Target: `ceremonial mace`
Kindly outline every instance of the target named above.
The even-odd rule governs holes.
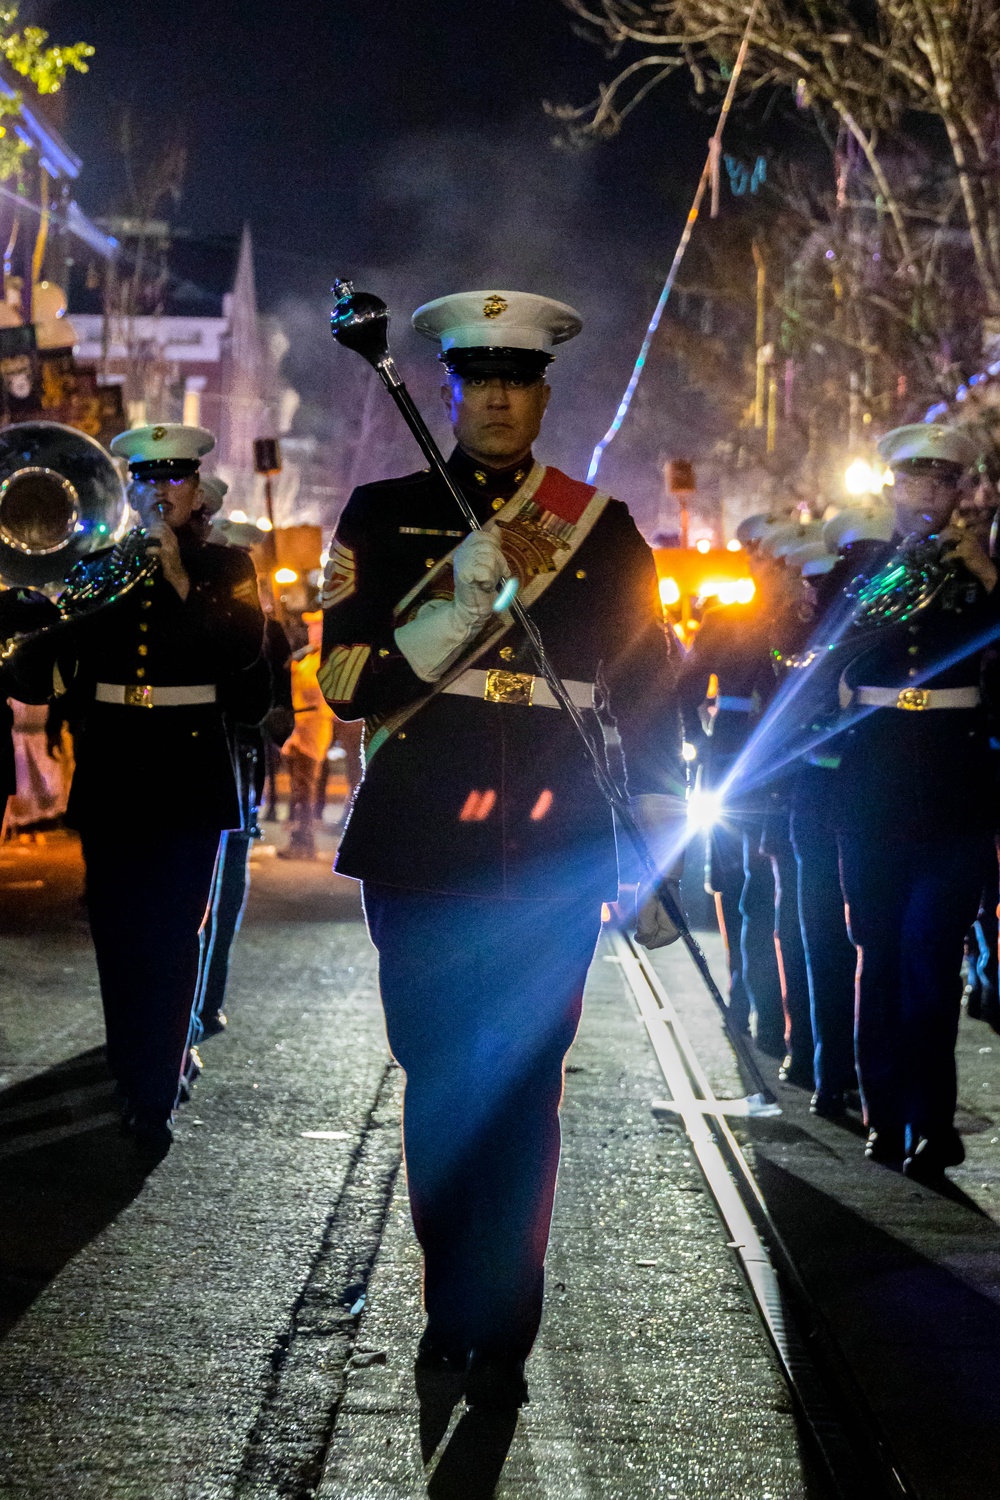
[[[567,715],[586,751],[598,787],[630,841],[654,891],[676,928],[723,1020],[727,1035],[754,1091],[748,1098],[749,1113],[776,1113],[776,1098],[763,1076],[744,1034],[735,1028],[727,1004],[713,978],[706,957],[690,929],[679,902],[661,873],[629,805],[609,773],[603,753],[594,743],[581,715],[548,657],[538,628],[516,596],[516,579],[504,581],[494,607],[498,612],[508,609],[526,636],[537,674],[545,680],[563,713]],[[398,372],[388,348],[388,305],[371,293],[356,293],[351,282],[337,279],[334,284],[335,303],[331,316],[331,331],[336,342],[360,354],[372,366],[395,401],[420,448],[473,531],[482,529],[468,500],[446,466],[446,462]]]

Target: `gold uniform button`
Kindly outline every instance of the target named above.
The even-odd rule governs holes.
[[[397,737],[401,741],[406,739],[406,735],[405,731],[399,733]]]
[[[514,658],[515,652],[513,647],[505,646],[500,649],[500,655],[503,660],[510,661]]]
[[[148,623],[144,622],[140,622],[139,627],[140,632],[144,633],[148,632]]]
[[[481,485],[485,485],[487,481],[487,476],[485,472],[481,470],[476,470],[474,473],[474,478],[477,483]]]
[[[919,647],[912,645],[908,649],[908,655],[914,656],[919,654]]]
[[[492,510],[495,512],[499,511],[505,503],[502,497],[497,497],[492,500],[491,505]]]
[[[386,648],[379,648],[378,654],[380,658],[387,658],[391,652]]]
[[[145,644],[140,644],[138,648],[138,654],[143,657],[148,654],[148,646]]]
[[[425,568],[428,569],[432,568],[434,566],[435,558],[426,558],[425,561]]]
[[[145,669],[141,667],[137,669],[136,674],[137,678],[141,679],[145,677]]]
[[[578,580],[582,580],[586,578],[586,570],[578,569],[575,575]]]
[[[149,609],[151,606],[151,601],[147,599],[142,601],[141,607],[144,609]]]

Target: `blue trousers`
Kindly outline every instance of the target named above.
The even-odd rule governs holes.
[[[196,1044],[204,1034],[204,1023],[214,1021],[223,1009],[227,984],[232,946],[239,929],[249,893],[249,856],[253,841],[251,833],[236,830],[222,832],[203,934],[201,971],[192,1021],[191,1044]]]
[[[859,1077],[867,1122],[880,1131],[905,1127],[910,1150],[921,1136],[939,1139],[952,1129],[957,1097],[955,1053],[962,990],[961,969],[965,934],[975,919],[983,886],[995,858],[993,840],[989,833],[968,833],[921,841],[881,839],[852,831],[841,837],[842,875],[849,911],[849,931],[858,951],[856,1050]]]
[[[523,1359],[532,1347],[541,1317],[545,1258],[560,1149],[559,1110],[563,1086],[563,1062],[579,1024],[585,980],[600,931],[600,903],[592,900],[505,901],[432,894],[364,883],[363,896],[369,931],[379,954],[379,978],[390,1049],[405,1071],[404,1150],[412,1218],[424,1257],[424,1300],[430,1328],[443,1346]]]
[[[168,833],[140,829],[134,832],[101,827],[82,830],[89,920],[95,948],[106,1026],[108,1067],[140,1117],[147,1122],[166,1121],[174,1108],[187,1041],[199,969],[199,930],[206,912],[220,834],[197,830]]]
[[[791,834],[798,867],[798,902],[815,1042],[814,1060],[816,1088],[826,1094],[837,1094],[856,1086],[854,1048],[856,951],[848,935],[844,899],[841,883],[839,844],[832,811],[830,773],[818,768],[803,774],[792,814]]]

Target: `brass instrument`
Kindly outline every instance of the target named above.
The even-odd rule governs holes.
[[[937,535],[924,539],[905,539],[887,562],[869,577],[859,576],[848,585],[846,593],[855,606],[852,624],[857,628],[868,629],[905,622],[937,601],[942,609],[952,612],[959,611],[975,600],[975,583],[965,569],[953,559],[947,542]]]
[[[56,603],[62,619],[45,628],[0,642],[0,663],[7,662],[24,643],[52,634],[83,615],[115,603],[159,565],[155,549],[147,548],[144,531],[139,527],[119,536],[128,509],[125,488],[115,464],[100,443],[74,428],[51,422],[31,422],[0,428],[0,581],[11,587],[44,587],[65,583]],[[99,550],[106,555],[91,558]]]
[[[77,561],[113,543],[125,515],[126,501],[124,486],[114,462],[98,442],[73,428],[52,422],[31,422],[0,428],[0,580],[9,585],[39,587],[64,581]]]

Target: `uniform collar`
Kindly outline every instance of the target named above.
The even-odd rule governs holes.
[[[534,460],[531,454],[518,464],[500,469],[491,468],[476,462],[457,446],[448,460],[448,468],[467,495],[475,499],[485,499],[487,512],[496,498],[506,501],[512,497],[530,473]]]

